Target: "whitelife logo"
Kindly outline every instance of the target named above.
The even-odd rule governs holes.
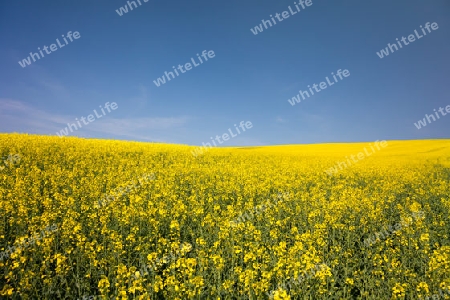
[[[388,227],[388,231],[385,229],[377,233],[371,237],[365,239],[364,241],[364,245],[365,247],[369,247],[376,243],[378,240],[387,239],[389,236],[402,229],[410,226],[411,225],[405,222],[401,222],[394,225],[395,226],[389,225]],[[417,212],[413,212],[411,216],[415,219],[422,219],[425,217],[425,213],[421,211]]]
[[[349,156],[346,156],[348,164],[348,165],[344,162],[339,162],[334,166],[326,171],[327,174],[331,176],[337,173],[340,170],[338,169],[343,170],[342,166],[343,164],[344,168],[351,167],[352,163],[348,157]],[[350,155],[351,159],[355,163],[366,158],[366,156],[368,157],[375,153],[375,149],[373,148],[372,144],[370,144],[370,148],[371,148],[373,152],[372,153],[368,152],[366,147],[364,147],[364,153],[360,151],[357,155],[357,160],[354,154]],[[381,150],[380,146],[380,144],[382,148],[384,148],[388,146],[388,142],[384,140],[382,141],[378,141],[378,140],[374,143],[376,148],[379,152]]]
[[[59,132],[55,133],[61,138],[68,135],[70,129],[70,132],[73,132],[73,127],[77,130],[82,127],[78,118],[76,118],[77,124],[78,122],[79,127],[76,126],[76,124],[72,123],[73,124],[67,123],[68,127],[66,127]],[[118,107],[118,106],[116,102],[112,102],[110,105],[108,101],[103,108],[106,108],[109,114],[111,112],[110,108],[115,111]],[[93,122],[96,120],[94,116],[95,115],[90,114],[89,116],[88,114],[87,121],[88,121],[86,124],[86,119],[87,118],[83,117],[80,118],[84,125],[88,125],[88,124]],[[103,115],[99,115],[95,109],[93,111],[98,119],[106,115],[105,111],[104,111],[102,106],[100,105],[101,110],[103,113]]]
[[[422,37],[427,35],[427,34],[424,28],[420,24],[420,28],[421,28],[424,35],[423,36],[418,33],[417,30],[414,30],[415,35],[411,33],[408,37],[408,42],[406,41],[406,37],[402,36],[401,40],[405,46],[406,46],[415,41],[417,36],[417,39],[421,39]],[[399,49],[395,43],[393,44],[388,43],[387,47],[379,52],[375,52],[380,58],[381,59],[390,54],[388,49],[390,49],[392,53],[399,50]],[[434,30],[436,30],[439,28],[437,23],[435,22],[430,24],[428,21],[425,25],[426,30],[427,29],[428,33],[432,33],[431,32],[430,28]],[[396,38],[399,47],[402,48],[402,44],[400,42],[398,38]]]
[[[121,16],[126,13],[128,13],[128,8],[126,4],[125,6],[121,7],[117,10],[116,11],[119,16]],[[135,1],[127,1],[128,6],[129,6],[131,12],[133,9],[132,4],[135,6],[136,9],[138,7]],[[140,4],[138,5],[141,6],[143,4],[138,0],[136,1]],[[150,0],[141,0],[146,3]]]
[[[338,82],[339,82],[336,76],[337,75],[340,79],[341,81],[345,78],[349,77],[350,76],[350,72],[346,69],[341,72],[340,68],[335,76],[334,72],[331,73],[334,79],[334,82],[330,81],[331,80],[327,77],[329,76],[325,77],[327,82],[322,82],[318,84],[313,83],[312,88],[309,84],[308,87],[311,94],[311,95],[307,92],[309,91],[304,91],[300,90],[298,94],[290,99],[288,99],[288,101],[293,107],[296,103],[300,103],[302,99],[301,100],[300,95],[305,101],[306,99],[307,98],[312,97],[314,94],[313,88],[317,93],[322,91]],[[320,89],[317,88],[320,87]]]
[[[0,171],[1,171],[6,168],[4,167],[9,167],[18,164],[20,161],[20,156],[19,154],[15,154],[13,155],[9,154],[7,158],[3,161],[2,162],[3,162],[5,166],[4,166],[0,166]],[[0,163],[1,164],[1,161]]]
[[[164,75],[156,80],[153,81],[156,86],[160,88],[161,85],[166,83],[166,77],[168,81],[171,81],[170,74],[172,77],[172,79],[175,79],[175,76],[173,72],[167,72],[166,70],[165,75]],[[184,69],[183,71],[183,65],[178,65],[178,67],[173,66],[174,72],[176,73],[177,77],[181,75],[177,72],[177,68],[183,74],[192,69],[192,65],[189,62],[184,64],[185,71]],[[215,57],[215,53],[211,50],[207,52],[204,49],[201,56],[206,60],[204,61],[208,61],[208,57],[212,59],[213,58]],[[198,64],[197,65],[194,59],[195,58],[191,58],[192,63],[195,67],[199,66],[203,64],[203,60],[197,52],[197,56],[200,63]]]
[[[45,54],[50,54],[64,47],[69,44],[69,43],[64,35],[62,35],[63,39],[65,42],[65,44],[61,44],[58,38],[56,40],[59,47],[58,49],[56,44],[51,44],[48,48],[45,44],[42,50],[38,46],[39,53],[34,53],[30,52],[30,56],[29,56],[21,61],[18,62],[21,67],[24,68],[32,63],[31,60],[32,58],[34,63],[36,59],[40,59],[44,57],[43,49],[47,53]],[[74,30],[73,35],[71,31],[70,30],[67,34],[67,38],[73,43],[73,39],[78,39],[81,37],[79,32]],[[51,51],[50,53],[48,50],[49,48]],[[40,52],[41,56],[38,56]]]
[[[0,252],[0,261],[4,260],[2,259],[7,259],[14,253],[18,250],[22,250],[26,248],[35,244],[36,242],[41,240],[46,237],[46,234],[57,231],[58,229],[56,224],[52,224],[54,225],[48,226],[43,230],[41,232],[39,235],[35,234],[33,236],[23,239],[19,242],[17,246],[9,246],[7,250]]]
[[[283,11],[281,14],[276,12],[275,17],[279,20],[277,21],[281,22],[291,16],[293,16],[301,11],[299,4],[302,8],[302,10],[305,10],[307,6],[308,7],[312,5],[312,0],[308,0],[304,1],[303,0],[299,0],[297,5],[297,2],[294,2],[297,12],[294,11],[291,7],[292,6],[288,6],[289,10],[290,11]],[[275,19],[271,14],[270,16],[272,23],[270,20],[266,20],[262,19],[262,23],[259,24],[261,25],[255,26],[256,27],[250,29],[253,34],[256,35],[263,32],[264,31],[263,24],[266,30],[267,29],[273,26],[277,24]],[[270,27],[266,26],[269,25]],[[282,18],[279,17],[281,16]],[[272,24],[273,21],[273,25]]]
[[[415,125],[417,129],[421,129],[423,127],[427,126],[427,124],[426,120],[428,120],[428,124],[431,124],[431,120],[432,118],[433,122],[437,120],[436,119],[431,113],[431,115],[425,114],[425,118],[422,120],[418,120],[418,122],[413,124]],[[447,105],[445,108],[446,113],[444,112],[444,108],[441,107],[437,110],[443,115],[441,116],[446,116],[449,112],[450,114],[450,105]],[[434,111],[434,112],[438,120],[439,119],[440,119],[439,115],[436,110],[435,108]]]
[[[191,151],[191,152],[195,158],[196,157],[201,154],[202,154],[211,148],[212,148],[212,146],[209,142],[205,143],[204,142],[202,143],[203,147],[198,147]],[[221,135],[223,136],[216,135],[215,140],[219,142],[221,144],[226,141],[230,140],[230,136],[226,133],[225,133]],[[245,133],[245,128],[250,129],[254,126],[253,125],[252,122],[248,121],[244,123],[244,121],[241,121],[239,126]],[[232,138],[237,136],[241,133],[239,129],[235,123],[234,125],[237,132],[235,136],[229,127],[228,131]],[[210,138],[213,143],[215,147],[216,146],[217,146],[213,138],[211,136]],[[223,141],[220,138],[222,137]],[[209,148],[206,147],[209,146]]]

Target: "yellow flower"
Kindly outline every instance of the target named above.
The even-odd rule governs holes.
[[[195,158],[191,146],[0,133],[0,211],[4,218],[0,233],[0,267],[3,284],[0,288],[0,298],[39,299],[44,291],[57,290],[62,278],[67,282],[66,298],[76,298],[80,288],[105,300],[114,295],[119,299],[241,299],[246,298],[263,299],[276,281],[285,283],[271,293],[273,299],[326,299],[340,293],[342,300],[352,299],[346,291],[357,285],[362,292],[360,299],[370,299],[374,290],[383,298],[404,299],[408,296],[419,298],[441,293],[448,297],[450,267],[449,224],[450,192],[448,188],[448,170],[450,166],[450,140],[390,141],[387,148],[377,151],[375,143],[212,148]],[[20,162],[4,164],[3,160],[15,153],[20,153]],[[335,291],[330,289],[339,278],[344,273],[344,283]],[[355,163],[354,158],[365,154],[364,148],[372,155]],[[326,174],[333,165],[339,168],[334,177]],[[50,224],[56,224],[58,231],[43,229]],[[370,246],[360,249],[367,238]],[[102,198],[106,205],[97,205]]]
[[[405,295],[405,290],[407,286],[407,284],[404,284],[396,283],[392,290],[393,295],[392,295],[395,299],[404,297]]]
[[[274,292],[273,297],[274,300],[290,300],[291,298],[287,293],[287,291],[283,290],[278,290]]]
[[[109,291],[110,283],[107,277],[103,276],[102,276],[103,278],[99,281],[98,286],[99,289],[101,294],[105,294]]]
[[[425,242],[429,241],[429,234],[428,233],[426,234],[422,234],[420,238],[421,241],[425,241]]]
[[[179,228],[179,224],[177,220],[172,220],[170,224],[170,228],[173,229],[174,229],[178,230]]]
[[[429,293],[429,289],[428,284],[424,282],[420,282],[417,286],[416,291],[418,292],[422,292],[422,291],[426,293]]]

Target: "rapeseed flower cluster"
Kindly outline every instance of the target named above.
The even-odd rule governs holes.
[[[287,146],[215,148],[194,159],[191,146],[13,134],[0,134],[0,158],[20,154],[20,160],[0,170],[0,253],[53,223],[58,230],[41,238],[31,247],[25,247],[0,262],[0,299],[76,299],[95,295],[96,299],[297,299],[425,299],[437,295],[443,299],[449,298],[450,280],[450,144],[449,140],[421,141],[389,141],[389,147],[330,177],[325,173],[327,167],[366,147],[366,143]],[[364,239],[394,224],[403,224],[369,247],[364,247]],[[113,199],[99,209],[99,200],[108,198]],[[251,212],[251,217],[239,218]]]

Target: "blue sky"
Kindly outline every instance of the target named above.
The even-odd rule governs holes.
[[[450,0],[438,0],[427,2],[417,0],[343,1],[326,1],[312,0],[313,5],[257,35],[249,31],[271,15],[288,10],[288,6],[294,7],[294,1],[245,0],[209,1],[149,1],[121,16],[115,11],[128,3],[122,0],[36,1],[15,0],[0,2],[0,132],[22,132],[54,135],[77,118],[86,117],[105,102],[117,102],[118,109],[70,134],[74,136],[164,142],[197,145],[210,141],[211,136],[221,135],[241,121],[251,121],[254,127],[221,145],[260,145],[412,139],[449,138],[450,116],[443,117],[419,130],[413,124],[436,109],[450,105]],[[318,84],[339,69],[349,69],[351,76],[292,107],[287,100],[314,83]],[[177,64],[184,64],[204,50],[214,50],[214,58],[159,87],[152,82]],[[412,34],[427,22],[437,22],[440,28],[380,60],[376,53],[397,39]],[[69,31],[78,31],[82,37],[24,68],[17,63],[39,48],[47,47]]]

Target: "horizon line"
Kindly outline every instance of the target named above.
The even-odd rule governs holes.
[[[69,138],[89,140],[115,141],[122,142],[128,142],[154,144],[163,144],[183,146],[203,148],[202,147],[209,148],[202,145],[195,145],[179,143],[162,142],[154,141],[131,140],[127,139],[114,139],[106,138],[92,137],[68,136],[60,137],[56,135],[46,134],[25,133],[15,132],[0,132],[0,135],[24,135],[33,136],[52,137],[60,139],[65,139]],[[229,148],[257,147],[289,146],[304,146],[311,145],[334,144],[350,144],[367,143],[376,142],[373,140],[369,140],[367,141],[337,141],[332,142],[328,141],[320,142],[309,143],[287,144],[276,144],[254,145],[241,145],[219,146],[209,147],[212,148],[218,148],[222,149]],[[386,141],[396,142],[417,141],[449,140],[450,142],[450,137],[446,138],[437,138],[415,139],[387,139]],[[384,139],[378,139],[378,141],[382,141]]]

